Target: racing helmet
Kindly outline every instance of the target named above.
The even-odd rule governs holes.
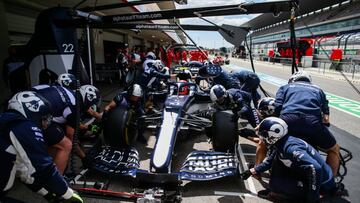
[[[188,66],[188,62],[184,60],[181,60],[180,65],[183,66]]]
[[[299,72],[295,72],[290,78],[288,82],[289,83],[295,82],[297,81],[301,81],[312,82],[311,76],[310,76],[308,72],[304,71],[297,71]]]
[[[67,88],[71,90],[75,90],[76,88],[76,78],[73,74],[67,73],[62,73],[64,74],[60,74],[57,80],[57,83],[61,86]]]
[[[131,61],[134,63],[140,63],[141,62],[141,58],[139,54],[135,53],[134,53],[132,54],[131,55]]]
[[[268,145],[272,145],[274,144],[286,135],[287,135],[288,131],[288,126],[285,122],[285,121],[279,118],[275,117],[268,117],[263,120],[259,125],[258,130],[258,134],[261,139]]]
[[[259,101],[258,108],[259,113],[264,117],[272,116],[274,114],[275,110],[275,98],[269,97],[264,97]]]
[[[146,58],[154,60],[156,59],[156,55],[152,52],[148,52],[146,55]]]
[[[177,78],[179,78],[179,82],[184,81],[186,81],[191,80],[192,76],[191,71],[187,70],[188,69],[183,69],[182,71],[177,74]]]
[[[189,86],[185,85],[187,86],[182,86],[179,90],[179,95],[188,95],[190,91],[190,90]],[[179,83],[187,83],[187,81],[185,80],[179,80]]]
[[[33,121],[40,127],[42,127],[42,121],[46,121],[48,126],[48,124],[50,124],[52,118],[51,115],[51,104],[43,97],[39,94],[35,92],[31,91],[24,91],[16,94],[9,100],[8,105],[8,109],[14,110],[20,113],[25,117]]]
[[[216,85],[212,87],[210,91],[210,97],[212,101],[218,103],[218,104],[222,104],[227,96],[227,93],[225,88],[221,85]]]
[[[160,72],[162,72],[163,71],[165,66],[161,60],[156,60],[153,62],[153,66]]]
[[[91,85],[84,85],[80,87],[80,93],[82,97],[82,100],[84,107],[86,110],[92,106],[98,106],[101,100],[100,92],[99,91],[95,86]]]
[[[141,86],[137,84],[134,84],[131,88],[129,92],[130,92],[132,96],[138,97],[142,97],[143,93]]]

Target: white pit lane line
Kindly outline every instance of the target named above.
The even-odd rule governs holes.
[[[245,193],[229,192],[219,191],[215,191],[214,193],[215,195],[226,196],[234,196],[245,197],[258,198],[257,194]]]
[[[245,181],[243,181],[248,183],[246,184],[244,184],[248,186],[248,188],[247,188],[251,193],[252,196],[253,194],[257,195],[257,192],[252,178],[251,176]],[[246,163],[245,157],[241,148],[241,145],[240,145],[236,148],[238,149],[238,153],[240,157],[241,161],[244,171],[248,170],[248,167]]]

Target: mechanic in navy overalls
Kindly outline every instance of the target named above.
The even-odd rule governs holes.
[[[236,89],[240,89],[240,84],[236,79],[232,77],[218,65],[209,64],[207,65],[202,66],[204,67],[199,68],[199,76],[201,76],[202,77],[198,77],[197,80],[205,79],[207,78],[211,81],[207,81],[209,82],[215,85],[217,85],[215,84],[221,85],[227,89],[235,88]]]
[[[46,129],[50,123],[52,118],[50,114],[51,110],[51,106],[48,101],[35,92],[29,91],[24,91],[16,94],[10,99],[7,112],[0,115],[0,160],[1,164],[0,177],[0,202],[18,202],[5,196],[7,192],[11,189],[14,183],[15,177],[19,177],[21,181],[33,190],[46,198],[54,201],[57,194],[59,201],[62,199],[71,200],[71,202],[83,202],[80,196],[74,193],[68,186],[66,182],[55,166],[52,159],[48,153],[44,142],[43,129]]]
[[[170,79],[170,75],[162,73],[157,69],[159,68],[154,65],[156,57],[154,53],[153,52],[149,52],[146,56],[146,59],[143,64],[143,72],[138,83],[146,93],[147,93],[149,89],[152,89],[158,87],[159,85],[160,80],[158,79]]]
[[[320,195],[332,194],[336,191],[334,179],[332,171],[329,165],[327,165],[321,155],[309,144],[303,140],[292,136],[288,132],[288,127],[284,120],[276,117],[268,117],[261,122],[257,128],[259,137],[272,149],[271,154],[260,164],[253,168],[242,173],[241,178],[246,179],[253,175],[260,174],[271,169],[269,185],[269,190],[259,191],[258,195],[265,198],[272,199],[284,197],[301,202],[316,202],[320,199]]]
[[[52,107],[53,122],[51,124],[44,133],[46,142],[49,147],[49,151],[53,158],[60,172],[63,173],[67,165],[69,156],[71,152],[73,136],[76,126],[76,101],[74,93],[66,88],[59,86],[38,85],[33,87],[32,89],[49,101]],[[82,85],[80,91],[82,101],[80,105],[81,112],[86,112],[90,107],[99,103],[100,99],[100,94],[97,88],[91,85]],[[76,150],[77,155],[81,158],[84,166],[88,164],[85,153],[84,153],[79,146]]]
[[[210,93],[210,97],[214,104],[217,109],[222,110],[232,110],[234,114],[234,120],[236,123],[239,117],[247,120],[251,126],[255,128],[260,122],[259,118],[255,109],[252,109],[250,105],[251,99],[250,94],[244,91],[237,89],[232,89],[226,90],[222,85],[216,85],[211,88]]]
[[[135,84],[127,91],[125,91],[121,92],[115,96],[113,100],[104,108],[104,111],[105,115],[112,109],[116,107],[122,107],[128,109],[130,108],[134,110],[138,118],[137,123],[138,121],[138,135],[137,140],[142,143],[146,145],[147,141],[143,135],[145,122],[143,117],[145,113],[143,106],[142,101],[143,92],[141,86],[137,84]]]
[[[289,128],[289,133],[304,140],[316,148],[320,148],[327,153],[327,157],[326,161],[331,167],[335,176],[336,176],[339,166],[340,161],[339,158],[339,146],[334,137],[326,125],[329,125],[329,108],[325,93],[317,86],[312,84],[310,75],[304,71],[300,71],[293,74],[289,81],[290,83],[280,87],[276,95],[275,106],[275,115],[278,116],[288,124]]]
[[[260,80],[256,73],[252,72],[253,71],[241,70],[243,71],[239,71],[231,73],[230,76],[237,79],[240,83],[240,89],[242,90],[250,93],[252,97],[253,102],[255,106],[256,109],[258,101],[261,97],[257,90],[260,84]]]

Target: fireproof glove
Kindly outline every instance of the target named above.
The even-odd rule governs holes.
[[[243,128],[239,130],[239,132],[240,136],[245,138],[250,137],[255,137],[256,135],[255,131],[252,129],[247,128]]]
[[[84,202],[82,198],[80,196],[74,192],[71,198],[64,201],[66,203],[82,203]]]
[[[249,171],[251,170],[248,170],[244,171],[244,172],[240,174],[242,180],[246,180],[253,174]]]

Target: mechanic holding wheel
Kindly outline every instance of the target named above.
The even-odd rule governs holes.
[[[210,97],[214,104],[217,109],[222,110],[232,110],[234,114],[233,119],[236,123],[239,117],[247,120],[251,126],[255,128],[258,123],[259,125],[259,118],[255,109],[252,109],[250,104],[251,100],[250,94],[244,91],[237,89],[231,89],[227,90],[221,85],[216,85],[211,88],[210,93]]]
[[[318,202],[321,196],[328,195],[332,195],[336,192],[336,188],[332,171],[329,165],[327,165],[319,153],[309,144],[303,140],[295,137],[288,133],[288,126],[283,119],[274,117],[268,117],[261,122],[257,128],[259,137],[266,145],[272,149],[271,154],[259,165],[246,171],[241,174],[242,179],[247,179],[252,175],[257,175],[271,169],[269,185],[269,190],[258,191],[258,195],[263,198],[275,200],[282,199],[289,199],[304,202]]]
[[[54,164],[53,160],[47,152],[42,131],[48,127],[52,120],[51,114],[51,105],[47,100],[35,92],[30,91],[18,92],[9,102],[7,112],[0,115],[0,160],[2,164],[0,172],[0,202],[14,202],[18,201],[4,195],[13,187],[15,177],[19,177],[21,181],[27,185],[31,190],[38,193],[48,200],[53,202],[57,201],[83,203],[83,199],[69,188],[66,182]]]
[[[122,107],[129,108],[133,109],[136,113],[138,118],[138,134],[137,141],[146,145],[147,141],[143,135],[144,131],[144,122],[145,122],[143,117],[145,114],[141,100],[143,95],[143,91],[140,85],[136,84],[135,84],[128,90],[130,91],[124,91],[115,96],[113,100],[104,108],[104,118],[106,118],[106,114],[112,109],[116,107]]]

